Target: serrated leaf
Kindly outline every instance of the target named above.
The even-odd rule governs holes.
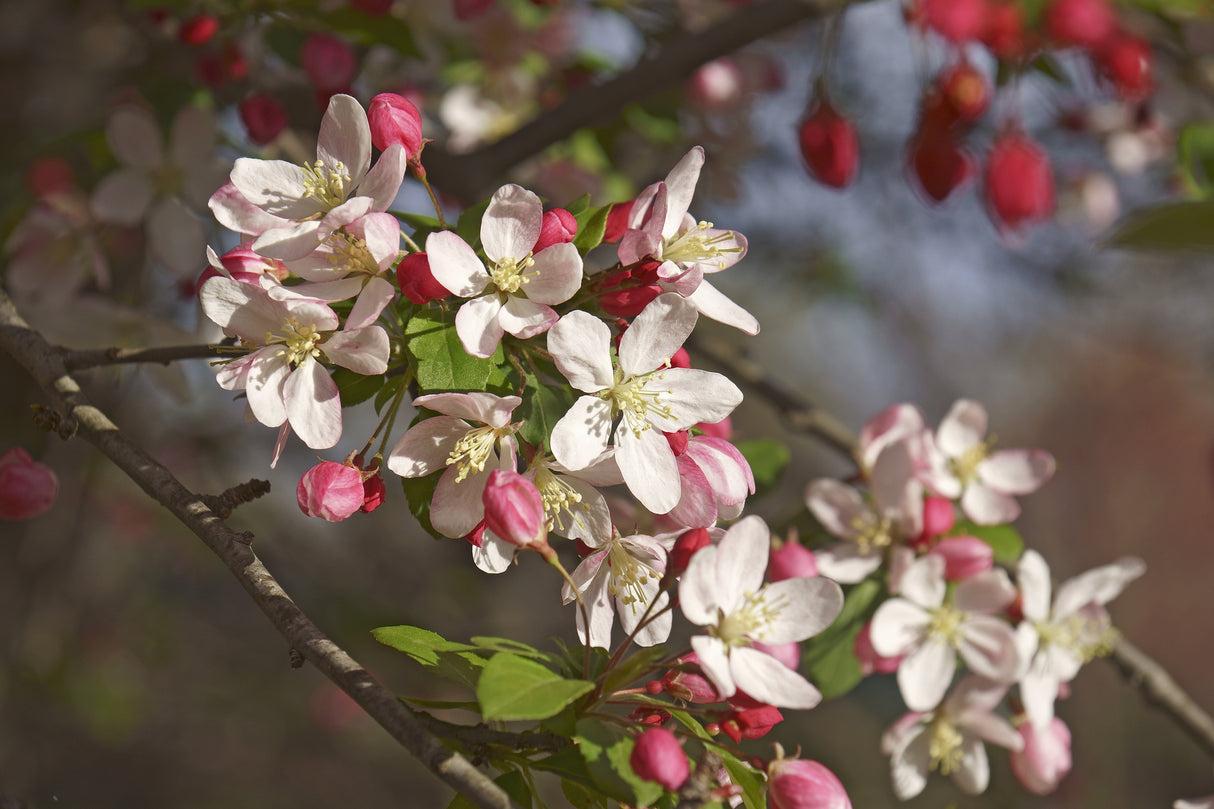
[[[519,437],[534,448],[549,447],[552,430],[556,423],[564,416],[575,401],[574,391],[565,385],[546,385],[533,374],[527,377],[527,383],[523,395],[523,401],[515,413],[515,417],[523,421],[518,433]]]
[[[333,371],[332,378],[338,387],[342,408],[350,407],[361,403],[374,396],[383,389],[386,378],[383,374],[373,375],[365,375],[357,373],[348,369],[339,367]]]
[[[473,357],[464,350],[455,328],[455,314],[454,310],[425,309],[415,313],[409,320],[405,329],[406,348],[417,364],[416,380],[422,393],[454,391],[461,392],[484,390],[494,371],[503,362],[504,356],[500,345],[492,357],[485,359]]]
[[[1105,238],[1104,246],[1148,250],[1214,252],[1214,200],[1198,200],[1171,203],[1134,212],[1120,222],[1112,234]]]
[[[588,252],[602,243],[606,230],[608,216],[612,206],[608,205],[603,207],[593,208],[584,213],[585,218],[578,217],[578,231],[572,243],[584,257]]]
[[[663,794],[663,788],[655,782],[640,779],[632,769],[629,759],[635,741],[621,728],[593,719],[583,719],[577,723],[577,741],[578,747],[595,782],[604,793],[617,800],[626,802],[634,806],[649,806]]]
[[[756,485],[756,497],[763,495],[777,486],[791,459],[790,451],[783,443],[770,439],[758,439],[749,441],[740,442],[735,445],[745,458],[750,466]]]
[[[417,627],[402,625],[372,629],[372,636],[381,643],[402,652],[418,663],[433,670],[437,675],[475,689],[487,660],[475,652],[475,647],[460,643],[446,640],[436,633]]]
[[[532,806],[533,801],[530,787],[522,773],[516,770],[512,770],[495,778],[493,782],[502,788],[519,809],[527,809]],[[458,793],[448,805],[447,809],[477,809],[464,795]]]
[[[979,525],[966,520],[959,520],[949,532],[950,536],[973,536],[990,545],[994,553],[994,562],[1008,566],[1014,566],[1019,560],[1024,550],[1024,541],[1017,529],[1010,525]]]
[[[536,661],[508,653],[498,653],[491,658],[481,674],[477,689],[477,696],[485,719],[506,721],[543,719],[555,715],[575,699],[593,689],[594,683],[582,680],[567,680]]]

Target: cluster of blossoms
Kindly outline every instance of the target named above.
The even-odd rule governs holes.
[[[365,447],[308,470],[296,490],[302,511],[333,522],[375,509],[386,498],[381,466],[404,479],[412,506],[437,534],[470,543],[475,566],[491,574],[507,571],[522,551],[535,551],[565,575],[564,602],[577,602],[576,629],[584,646],[610,649],[617,616],[629,642],[652,647],[671,635],[675,605],[695,628],[689,650],[642,690],[706,711],[709,731],[739,740],[763,736],[783,719],[780,709],[812,709],[823,696],[800,672],[800,643],[830,627],[843,610],[845,587],[878,577],[889,594],[857,637],[855,652],[866,671],[894,671],[910,712],[884,738],[899,798],[917,795],[932,769],[951,775],[966,792],[981,792],[989,779],[984,741],[1010,748],[1016,773],[1033,792],[1050,791],[1069,767],[1069,735],[1052,707],[1083,662],[1107,648],[1113,635],[1103,606],[1143,569],[1128,558],[1064,583],[1051,603],[1048,568],[1033,550],[1012,561],[1017,584],[999,567],[981,531],[1017,518],[1017,500],[1049,480],[1055,462],[1042,450],[994,450],[981,405],[960,400],[934,432],[911,405],[893,406],[864,427],[857,458],[868,493],[837,480],[816,480],[807,487],[806,507],[838,542],[811,551],[793,542],[774,548],[767,524],[741,512],[756,483],[746,458],[729,439],[729,418],[743,394],[722,374],[692,368],[684,345],[702,315],[755,334],[759,323],[705,279],[742,259],[747,240],[687,213],[705,157],[698,146],[631,202],[594,210],[545,209],[539,196],[515,184],[501,187],[476,218],[449,229],[439,219],[405,237],[389,208],[410,166],[422,182],[420,121],[389,99],[376,99],[370,120],[355,98],[335,95],[323,120],[314,164],[242,158],[209,204],[219,220],[245,237],[247,243],[212,260],[198,291],[205,314],[239,344],[217,374],[223,389],[244,391],[252,418],[281,430],[275,460],[292,430],[312,449],[334,448],[343,437],[341,391],[332,366],[372,379],[388,411]],[[632,717],[647,728],[634,745],[632,766],[638,775],[676,791],[688,777],[687,760],[660,707],[640,706]],[[811,792],[831,806],[850,806],[836,778],[819,764],[776,756],[767,769],[771,801],[792,808]],[[390,424],[408,392],[418,417],[388,450]],[[581,563],[567,574],[549,537],[572,539]],[[588,270],[589,250],[617,242],[615,265]],[[1017,727],[993,712],[1018,683]],[[460,368],[478,370],[478,390],[453,383]],[[422,347],[430,329],[444,342],[438,360]],[[622,502],[612,487],[625,488],[641,509]],[[959,658],[971,674],[954,684]]]

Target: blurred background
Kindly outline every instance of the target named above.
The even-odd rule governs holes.
[[[934,425],[961,396],[984,402],[1000,447],[1041,447],[1055,454],[1059,471],[1043,490],[1022,500],[1021,532],[1061,580],[1127,554],[1144,558],[1148,571],[1111,606],[1114,623],[1208,709],[1213,707],[1214,343],[1210,254],[1130,251],[1102,246],[1116,220],[1169,196],[1203,194],[1214,87],[1214,21],[1202,0],[1117,6],[1118,26],[1153,45],[1153,78],[1144,89],[1080,48],[1051,47],[1018,72],[983,42],[947,33],[950,6],[860,2],[832,21],[791,22],[689,75],[655,77],[656,91],[554,145],[537,139],[533,160],[471,177],[460,159],[656,52],[736,14],[762,16],[773,2],[288,2],[132,3],[0,1],[0,95],[5,283],[25,317],[53,340],[75,348],[205,341],[193,292],[205,242],[223,250],[236,242],[207,219],[191,186],[214,190],[240,152],[306,160],[329,93],[409,92],[423,111],[439,187],[492,189],[509,177],[562,205],[589,191],[595,204],[628,199],[699,142],[709,154],[692,213],[748,236],[749,256],[713,282],[761,320],[756,338],[704,322],[707,338],[727,342],[854,429],[891,402],[916,402]],[[36,430],[28,406],[43,399],[18,365],[0,356],[2,448],[21,445],[60,476],[58,505],[30,522],[0,524],[0,806],[221,808],[444,806],[451,794],[311,667],[290,668],[286,644],[205,548],[90,447]],[[477,572],[462,541],[434,541],[417,528],[391,475],[385,507],[334,526],[302,515],[291,492],[316,455],[293,440],[277,469],[268,469],[275,431],[241,421],[243,405],[218,388],[204,360],[168,366],[95,369],[78,375],[95,401],[193,490],[214,493],[254,476],[271,480],[272,494],[235,512],[231,525],[256,533],[255,550],[313,620],[397,693],[441,700],[464,696],[371,639],[370,628],[410,622],[455,639],[500,634],[538,645],[575,635],[552,574],[530,557],[500,577]],[[938,775],[910,807],[1169,807],[1174,799],[1214,793],[1210,759],[1101,660],[1085,668],[1058,711],[1073,733],[1074,769],[1052,796],[1029,797],[1012,778],[1003,752],[993,747],[991,789],[971,799]],[[879,736],[903,711],[892,676],[791,718],[751,749],[767,755],[774,740],[834,769],[857,807],[895,807]],[[931,198],[909,145],[928,134],[929,91],[961,54],[986,78],[993,103],[977,121],[950,133],[972,162],[942,204]],[[118,216],[95,201],[101,179],[126,165],[106,121],[117,107],[150,109],[166,134],[165,160],[151,170],[161,217]],[[735,439],[780,438],[793,452],[780,486],[748,507],[775,524],[794,517],[809,479],[852,472],[849,462],[812,437],[787,432],[771,405],[750,394],[734,416]],[[1028,214],[1011,222],[986,156],[1017,126],[1037,141],[1053,168],[1052,204],[1028,188]],[[824,184],[821,152],[805,146],[805,122],[821,112],[822,87],[859,140],[828,150],[825,169],[856,168],[843,189]],[[188,150],[173,120],[188,105],[206,111],[211,130]],[[366,404],[346,411],[347,452],[375,427]],[[410,179],[396,208],[426,213],[427,195]],[[1043,29],[1041,4],[1022,3],[1026,29]],[[304,47],[322,32],[338,42]]]

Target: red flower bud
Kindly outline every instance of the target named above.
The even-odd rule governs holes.
[[[1022,132],[1008,131],[998,137],[989,156],[985,177],[986,185],[985,191],[988,213],[1000,228],[1016,230],[1027,223],[1048,219],[1053,213],[1055,205],[1055,189],[1052,169],[1048,156],[1038,144]]]
[[[817,762],[803,759],[788,759],[778,758],[768,767],[768,802],[772,809],[851,809],[850,800],[841,782],[829,769]]]
[[[453,8],[456,18],[461,21],[467,21],[480,16],[486,12],[495,5],[495,0],[453,0]]]
[[[603,241],[605,243],[617,243],[626,231],[627,225],[635,200],[613,204],[608,214]]]
[[[1096,62],[1101,72],[1113,85],[1119,95],[1129,101],[1139,101],[1148,96],[1153,88],[1153,55],[1148,42],[1130,34],[1118,33],[1108,39],[1097,54]]]
[[[967,150],[963,148],[952,131],[945,129],[935,129],[917,134],[908,145],[908,173],[912,180],[912,185],[931,203],[942,203],[957,189],[965,184],[976,172],[975,162]]]
[[[497,469],[490,472],[482,497],[484,506],[486,527],[500,538],[520,548],[536,548],[546,544],[547,531],[545,513],[541,495],[533,483],[514,471]]]
[[[360,509],[364,502],[364,486],[360,470],[337,462],[325,461],[304,473],[297,487],[297,501],[301,511],[309,516],[316,517],[332,522],[344,521]]]
[[[986,22],[982,37],[982,41],[997,58],[1007,60],[1020,59],[1027,55],[1029,43],[1025,35],[1023,13],[1019,5],[1014,2],[996,2],[988,5]]]
[[[680,668],[668,670],[661,680],[667,692],[677,699],[687,702],[706,704],[721,702],[722,698],[712,684],[702,673],[698,666],[699,659],[694,652],[679,658]]]
[[[956,520],[956,514],[952,501],[946,498],[935,496],[929,496],[924,499],[922,537],[931,538],[945,534],[952,530]]]
[[[386,496],[386,487],[378,469],[375,474],[363,481],[363,502],[359,510],[364,513],[370,513],[379,507],[383,502]]]
[[[532,250],[532,254],[537,254],[548,247],[557,244],[572,242],[576,235],[578,228],[576,218],[569,212],[562,208],[555,208],[543,213],[541,232]]]
[[[859,164],[859,149],[857,135],[850,121],[840,115],[825,101],[821,101],[800,124],[798,134],[801,152],[811,176],[827,186],[840,189],[849,185],[855,177]]]
[[[652,727],[641,733],[637,738],[630,757],[630,763],[637,776],[643,779],[657,782],[667,791],[677,791],[686,781],[690,773],[688,760],[677,738],[671,731],[660,727]]]
[[[984,74],[964,58],[942,73],[939,80],[943,98],[961,123],[972,124],[982,117],[989,105],[991,95],[988,81]]]
[[[400,144],[404,149],[407,157],[412,157],[420,151],[423,142],[421,117],[417,107],[409,100],[395,93],[382,93],[375,96],[368,107],[367,112],[372,141],[377,149],[384,151],[394,144]]]
[[[772,550],[769,558],[768,577],[771,582],[776,582],[788,579],[804,577],[813,577],[818,575],[818,569],[813,551],[795,541],[789,541]]]
[[[202,14],[190,18],[184,21],[178,30],[178,38],[180,42],[193,46],[199,46],[205,44],[211,40],[219,30],[220,22],[216,17],[210,15]]]
[[[68,191],[76,185],[75,172],[67,161],[59,157],[46,157],[34,161],[27,171],[25,179],[27,188],[37,197],[50,196]]]
[[[1115,13],[1109,0],[1053,0],[1045,12],[1045,29],[1052,40],[1061,45],[1071,45],[1095,50],[1116,32],[1117,24]]]
[[[48,467],[33,460],[23,448],[15,447],[0,456],[0,518],[8,520],[26,520],[45,512],[51,507],[58,494],[59,486],[56,474]]]
[[[251,140],[256,143],[264,145],[274,140],[288,126],[288,116],[282,105],[274,98],[263,93],[254,93],[239,103],[239,114]]]
[[[300,62],[311,84],[320,94],[340,92],[348,88],[357,71],[357,60],[351,48],[340,37],[327,33],[317,33],[309,36],[302,46],[300,54]]]
[[[987,0],[920,0],[916,17],[925,25],[936,31],[945,38],[955,43],[961,43],[978,40],[982,35],[985,28],[987,16]]]
[[[599,305],[607,313],[616,317],[630,318],[637,315],[664,290],[659,286],[653,285],[614,290],[603,293],[600,297]]]
[[[674,368],[691,368],[691,362],[689,354],[684,347],[679,347],[668,361],[670,366]]]
[[[452,294],[434,278],[429,266],[427,253],[422,252],[406,255],[397,266],[397,275],[398,285],[405,297],[414,304],[423,305],[434,300],[441,300]]]
[[[737,743],[743,738],[751,739],[760,738],[768,733],[778,724],[783,721],[783,715],[776,707],[761,703],[745,697],[740,693],[729,700],[731,705],[739,704],[734,710],[723,717],[720,723],[722,731]]]
[[[686,571],[692,557],[697,551],[711,544],[711,537],[704,527],[690,529],[681,534],[676,540],[668,556],[664,579],[677,577]],[[683,446],[686,447],[686,432],[675,434],[684,436]],[[667,434],[667,440],[671,440],[672,434]]]

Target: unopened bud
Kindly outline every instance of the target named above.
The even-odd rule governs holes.
[[[330,461],[324,461],[305,472],[297,487],[297,501],[301,511],[309,516],[316,517],[332,522],[339,522],[348,518],[361,508],[365,498],[364,487],[361,472],[352,466]]]
[[[809,113],[799,126],[798,134],[801,152],[811,175],[820,182],[832,188],[841,189],[849,185],[855,178],[859,165],[859,147],[856,132],[850,121],[836,112],[828,102],[822,100]]]
[[[627,225],[635,200],[613,204],[608,214],[603,241],[605,243],[614,243],[618,242],[627,229]]]
[[[668,670],[661,681],[667,693],[682,701],[703,704],[717,703],[723,700],[715,688],[699,669],[699,659],[693,652],[680,658],[680,668]]]
[[[661,727],[652,727],[641,733],[637,738],[630,757],[630,763],[637,776],[643,779],[656,782],[669,791],[676,791],[685,783],[690,773],[688,760],[677,738],[671,731]]]
[[[1060,782],[1069,772],[1072,766],[1071,745],[1071,734],[1061,719],[1055,717],[1043,728],[1036,728],[1032,722],[1026,720],[1019,725],[1018,730],[1024,743],[1022,751],[1013,751],[1010,756],[1011,769],[1016,778],[1029,791],[1038,795],[1044,795],[1054,791]]]
[[[58,494],[59,486],[56,474],[48,467],[33,460],[23,448],[15,447],[0,456],[0,518],[11,520],[25,520],[45,512],[51,507]]]
[[[260,145],[270,143],[288,126],[288,116],[282,105],[275,98],[263,93],[254,93],[240,102],[238,108],[240,117],[251,140]]]
[[[945,580],[955,581],[972,577],[977,574],[991,569],[993,565],[993,549],[989,544],[975,537],[969,536],[957,536],[944,538],[929,551],[945,559]]]
[[[834,773],[820,763],[811,760],[777,758],[768,766],[768,800],[772,809],[851,809],[851,804],[845,789]]]
[[[1053,213],[1055,205],[1055,189],[1052,169],[1049,158],[1040,145],[1021,132],[1008,131],[998,137],[988,158],[985,194],[989,213],[1000,227],[1016,230],[1027,223],[1048,219]]]
[[[694,554],[701,549],[711,544],[711,538],[706,528],[700,527],[683,532],[676,540],[668,556],[664,579],[672,579],[682,575],[686,570]]]
[[[818,569],[814,552],[796,541],[789,541],[772,550],[769,558],[768,577],[771,582],[776,582],[788,579],[806,577],[814,577],[818,575]]]
[[[391,145],[398,144],[404,148],[407,158],[417,154],[422,147],[422,124],[420,114],[417,108],[411,101],[395,93],[382,93],[375,96],[368,107],[367,113],[373,145],[381,151],[387,150]]]
[[[357,59],[348,44],[337,36],[327,33],[314,33],[305,40],[300,52],[300,62],[313,88],[322,94],[340,92],[348,88],[357,71]]]
[[[520,548],[538,548],[547,544],[546,519],[541,495],[533,483],[514,471],[497,469],[490,472],[482,497],[485,510],[485,526],[500,538]]]
[[[541,232],[532,250],[532,254],[537,254],[543,250],[555,244],[568,243],[572,242],[577,233],[578,229],[576,218],[569,212],[562,208],[555,208],[543,213]]]
[[[430,268],[427,254],[423,252],[408,254],[399,263],[397,269],[397,280],[403,295],[412,303],[422,305],[449,297],[451,293],[435,278]]]

